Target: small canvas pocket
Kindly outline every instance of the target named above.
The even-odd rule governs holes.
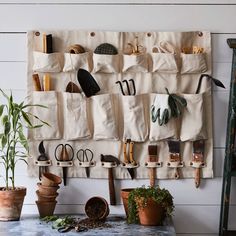
[[[34,129],[34,138],[38,140],[42,140],[59,139],[61,138],[61,131],[59,126],[58,101],[57,92],[53,91],[48,91],[50,92],[33,92],[33,100],[34,104],[38,104],[42,105],[47,106],[47,108],[37,107],[33,107],[34,112],[33,114],[49,124],[51,126],[44,125],[40,128]],[[38,126],[38,123],[34,124]]]
[[[85,139],[90,137],[91,136],[90,131],[88,125],[87,115],[87,111],[86,98],[85,98],[79,93],[63,93],[64,105],[64,137],[66,140],[70,140]]]
[[[152,57],[153,67],[152,72],[156,72],[171,73],[177,73],[178,71],[177,62],[176,64],[175,54],[169,53],[152,53]]]
[[[201,139],[205,139],[207,138],[207,134],[205,125],[204,114],[204,106],[203,95],[201,94],[183,94],[183,97],[186,99],[187,103],[187,107],[183,111],[181,124],[180,137],[181,141],[197,140]]]
[[[119,139],[118,134],[118,129],[116,120],[115,109],[114,98],[112,94],[102,94],[104,95],[99,95],[91,97],[93,102],[93,113],[94,139],[97,140],[117,140]]]
[[[150,132],[149,137],[150,141],[157,141],[170,138],[175,138],[175,140],[178,136],[177,121],[177,119],[171,117],[167,124],[165,124],[159,125],[158,119],[154,119],[155,115],[158,111],[159,108],[160,114],[164,113],[164,109],[168,109],[170,113],[170,111],[168,103],[168,99],[169,95],[167,94],[153,94],[152,93],[151,98],[152,103],[150,107]]]
[[[61,65],[61,54],[59,53],[50,53],[50,54],[34,51],[33,54],[34,62],[33,67],[33,71],[40,72],[60,72],[62,68]]]
[[[134,54],[128,55],[124,54],[123,57],[123,67],[122,71],[125,72],[132,72],[136,73],[139,72],[148,72],[148,68],[147,55],[145,54]]]
[[[120,54],[113,55],[103,54],[99,54],[93,53],[93,73],[98,73],[96,72],[105,73],[119,73],[120,64],[119,55]]]
[[[81,68],[86,70],[89,71],[89,62],[88,64],[89,53],[87,52],[83,53],[77,54],[65,53],[64,54],[64,63],[63,72],[76,71],[80,69]]]
[[[122,96],[123,109],[124,123],[124,127],[123,140],[131,139],[132,141],[141,142],[145,141],[147,137],[148,133],[148,126],[146,120],[144,107],[144,103],[142,95],[138,95],[136,96]]]
[[[206,62],[205,53],[193,54],[187,54],[181,53],[182,65],[181,70],[181,74],[192,73],[202,73],[207,71],[207,66]]]

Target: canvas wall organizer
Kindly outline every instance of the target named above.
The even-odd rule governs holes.
[[[94,165],[90,169],[90,178],[107,178],[107,172],[100,164],[100,154],[112,154],[124,162],[124,142],[129,141],[125,145],[132,145],[134,159],[137,164],[136,173],[136,178],[149,178],[149,167],[158,167],[155,172],[157,179],[176,178],[176,169],[182,178],[194,178],[196,167],[202,169],[202,178],[213,178],[212,96],[211,91],[211,80],[203,79],[199,92],[196,93],[201,73],[211,74],[211,37],[209,32],[115,32],[67,31],[63,31],[28,31],[28,93],[30,102],[44,104],[50,109],[34,108],[34,112],[51,125],[29,132],[30,147],[29,174],[33,176],[38,176],[38,167],[36,163],[39,153],[38,148],[39,144],[43,139],[46,152],[50,160],[49,170],[57,174],[62,174],[62,169],[58,168],[54,153],[57,144],[70,144],[74,151],[73,165],[69,166],[68,177],[86,177],[86,174],[76,157],[76,151],[88,148],[94,152]],[[78,83],[77,74],[79,69],[83,69],[91,73],[101,89],[97,94],[88,98],[84,94]],[[177,118],[167,116],[173,114],[168,105],[169,98],[168,93],[177,95],[186,100],[188,106],[181,108],[182,114]],[[46,73],[50,74],[52,82],[50,91],[34,91],[32,75],[38,73],[40,80]],[[53,40],[53,53],[48,54],[42,52],[42,41],[43,33],[52,34]],[[193,152],[197,151],[196,140],[204,140],[204,161],[199,163],[194,161]],[[158,146],[158,162],[149,162],[148,147],[151,143]],[[117,166],[114,172],[116,179],[126,179],[131,177],[125,167]],[[65,92],[69,82],[75,83],[79,87],[80,93],[71,93]],[[103,49],[98,46],[104,43],[108,43],[110,54],[103,54]],[[70,53],[79,48],[72,48],[77,43],[85,49],[82,53]],[[170,140],[180,140],[179,147],[170,146]],[[173,148],[181,153],[176,160],[171,153]],[[163,120],[158,119],[158,113]],[[161,126],[160,122],[165,122]]]

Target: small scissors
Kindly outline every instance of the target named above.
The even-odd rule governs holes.
[[[55,149],[55,154],[54,152],[55,158],[59,163],[62,162],[67,162],[68,164],[68,166],[64,166],[62,165],[63,174],[63,178],[64,186],[66,186],[67,172],[67,167],[72,165],[73,164],[72,161],[74,157],[74,151],[71,145],[69,144],[59,144]],[[61,146],[61,150],[59,158],[58,156],[58,148],[60,148]],[[67,148],[68,146],[70,149],[69,154]]]
[[[88,164],[88,166],[85,166],[85,170],[87,178],[89,178],[90,175],[89,166],[93,159],[93,155],[94,155],[92,151],[89,149],[80,149],[79,151],[78,149],[77,155],[77,159],[81,162],[85,163],[86,161]],[[88,154],[89,153],[91,154]]]

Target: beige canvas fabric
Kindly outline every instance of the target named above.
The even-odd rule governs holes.
[[[147,119],[146,116],[144,107],[144,103],[142,95],[137,95],[139,96],[123,96],[122,99],[123,113],[124,119],[123,117],[124,127],[123,140],[131,139],[132,141],[141,142],[145,141],[147,137],[148,133]]]
[[[160,126],[157,119],[154,123],[151,117],[150,120],[150,130],[149,137],[150,141],[158,141],[170,138],[173,139],[178,139],[178,120],[174,118],[171,118],[167,124],[162,124],[164,125]],[[160,110],[160,114],[164,113],[164,109],[168,109],[168,110],[171,115],[171,112],[168,103],[168,99],[169,95],[165,94],[152,94],[151,101],[152,99],[151,107],[150,105],[150,110],[156,113],[159,108]],[[152,118],[152,115],[150,111],[150,115]]]
[[[59,120],[58,103],[58,98],[57,93],[53,91],[48,91],[50,92],[34,92],[33,95],[33,100],[34,104],[40,104],[45,106],[48,108],[37,107],[33,107],[34,111],[33,111],[35,116],[40,117],[41,120],[46,121],[50,126],[45,125],[40,128],[36,129],[34,129],[34,138],[37,140],[43,140],[60,139],[61,137],[61,128],[59,127],[59,123],[58,118]],[[39,125],[40,124],[37,120],[35,124],[35,125]]]
[[[120,67],[120,56],[118,55],[109,55],[99,54],[93,53],[93,64],[94,68],[93,69],[93,73],[101,72],[102,73],[119,73]]]
[[[148,72],[148,71],[147,54],[139,54],[137,55],[123,55],[123,67],[122,71],[125,72],[131,72],[135,73],[140,72]]]
[[[207,66],[205,58],[205,53],[193,54],[187,54],[181,53],[182,64],[181,71],[182,74],[189,73],[203,73],[207,71]]]
[[[62,62],[61,55],[60,53],[53,53],[49,54],[35,51],[33,53],[34,60],[33,71],[40,72],[60,72],[62,68],[61,67]]]
[[[75,71],[81,68],[86,70],[89,71],[90,71],[89,64],[89,53],[87,52],[79,54],[64,53],[64,63],[63,72]]]
[[[27,90],[29,102],[42,103],[41,97],[45,97],[45,105],[50,100],[56,104],[50,112],[56,107],[57,112],[53,112],[52,118],[42,112],[38,113],[49,122],[53,122],[55,129],[55,133],[50,134],[45,142],[45,149],[53,164],[49,170],[56,174],[62,175],[62,169],[57,167],[54,157],[54,149],[58,144],[67,142],[73,146],[75,153],[80,148],[90,148],[94,153],[94,158],[97,164],[91,170],[91,178],[107,178],[107,172],[100,166],[100,154],[111,154],[123,160],[123,151],[122,146],[123,138],[127,138],[135,134],[133,138],[137,138],[134,145],[134,158],[141,164],[137,170],[137,178],[149,178],[149,170],[144,166],[148,155],[148,144],[158,144],[160,161],[164,163],[156,172],[158,179],[174,178],[174,170],[167,166],[169,159],[169,152],[166,140],[157,138],[156,133],[152,126],[150,119],[150,107],[153,102],[153,94],[166,94],[166,87],[170,93],[185,94],[194,97],[201,73],[211,74],[212,69],[211,46],[211,36],[209,32],[174,32],[126,32],[88,31],[74,30],[70,31],[50,30],[44,30],[38,35],[35,30],[28,33],[28,73]],[[71,141],[64,140],[66,115],[65,111],[64,92],[68,82],[72,81],[80,87],[76,75],[76,71],[62,72],[64,65],[63,58],[67,48],[76,43],[82,45],[91,56],[88,57],[89,71],[92,71],[92,75],[99,85],[101,90],[96,96],[104,95],[108,97],[112,94],[116,115],[117,135],[120,140],[95,140],[93,134],[94,128],[93,99],[86,99],[88,123],[91,134],[90,138]],[[33,92],[34,88],[32,78],[34,71],[34,51],[42,52],[42,33],[52,34],[53,38],[61,39],[53,41],[53,49],[63,57],[59,72],[50,74],[52,79],[52,98],[43,92]],[[206,111],[203,117],[203,122],[194,121],[200,128],[203,123],[203,128],[206,132],[205,149],[204,158],[207,166],[202,169],[202,178],[208,178],[213,177],[213,146],[212,123],[212,104],[211,83],[207,80],[203,80],[200,92],[203,98],[203,107]],[[120,65],[119,69],[112,73],[93,72],[94,66],[93,53],[96,47],[103,43],[109,43],[118,49]],[[175,49],[175,59],[177,67],[180,71],[176,73],[170,73],[162,71],[153,72],[152,48],[156,45],[160,45],[160,42],[172,44]],[[127,101],[127,105],[134,101],[134,109],[128,109],[129,113],[124,113],[123,100],[120,89],[116,82],[133,79],[136,87],[136,96]],[[182,158],[185,164],[181,170],[183,178],[194,178],[195,169],[190,166],[192,155],[192,141],[181,142],[181,150]],[[33,161],[37,158],[39,141],[35,138],[35,132],[40,132],[40,140],[46,133],[39,130],[29,131],[30,148],[29,171],[30,175],[37,176],[38,168]],[[138,37],[138,42],[145,50],[145,54],[141,54],[141,58],[128,55],[122,56],[129,43],[134,44],[135,37]],[[204,47],[204,55],[187,55],[193,58],[185,63],[181,51],[183,47],[194,47],[192,46]],[[81,169],[75,158],[74,166],[69,168],[68,177],[85,177],[85,173]],[[199,139],[199,134],[189,134],[187,123],[181,127],[187,126],[177,135],[183,139]],[[118,167],[113,171],[116,179],[130,178],[126,169]],[[131,122],[124,122],[125,116],[132,117]],[[125,127],[132,127],[124,137]],[[45,72],[39,72],[39,76],[41,80]],[[180,129],[182,120],[176,125]],[[42,127],[49,133],[49,127]],[[54,63],[48,62],[51,69]],[[142,111],[136,112],[136,108]],[[78,131],[75,126],[74,132]],[[51,139],[56,137],[61,139]],[[145,123],[146,129],[142,124]]]
[[[88,123],[87,108],[86,98],[82,95],[79,93],[63,93],[64,107],[64,139],[69,141],[72,140],[76,140],[89,138],[91,135]]]
[[[156,72],[171,73],[177,73],[178,71],[178,67],[176,61],[175,54],[171,53],[153,53],[151,54],[152,58],[152,64],[153,62],[152,69],[153,67],[152,72]]]
[[[207,137],[206,129],[205,125],[204,108],[204,102],[203,98],[204,98],[202,94],[183,94],[182,96],[186,99],[187,103],[187,105],[186,109],[183,109],[183,113],[181,119],[180,140],[183,141],[190,141],[202,139],[206,139]]]
[[[119,139],[118,132],[118,128],[116,114],[115,109],[114,96],[111,94],[104,94],[100,95],[94,96],[92,98],[93,103],[92,107],[93,111],[93,122],[94,132],[93,136],[95,140],[117,140]]]

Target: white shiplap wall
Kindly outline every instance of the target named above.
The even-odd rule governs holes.
[[[26,30],[55,29],[80,29],[134,31],[147,31],[151,30],[170,31],[207,30],[213,32],[213,75],[224,82],[227,88],[226,90],[214,88],[214,162],[215,178],[202,181],[201,189],[195,189],[193,180],[164,180],[159,182],[160,186],[169,189],[174,196],[176,207],[174,222],[178,235],[184,236],[197,235],[202,236],[217,235],[219,221],[223,163],[224,155],[226,122],[232,51],[226,44],[226,39],[230,37],[236,37],[236,28],[234,22],[236,22],[236,0],[182,0],[177,1],[171,0],[166,1],[154,0],[145,1],[141,0],[128,1],[124,0],[85,1],[67,0],[39,0],[35,1],[25,0],[6,1],[0,0],[0,87],[6,90],[12,89],[17,100],[23,99],[26,94],[26,63],[27,58],[26,35]],[[61,213],[71,213],[82,212],[87,199],[95,195],[99,195],[108,198],[107,180],[81,179],[70,179],[68,187],[61,187],[56,212]],[[27,186],[28,192],[23,209],[23,213],[38,213],[34,202],[36,198],[35,193],[37,179],[27,178],[26,167],[21,162],[17,171],[17,184]],[[125,187],[134,187],[149,183],[148,180],[136,181],[116,181],[117,195],[119,199],[119,189]],[[236,209],[236,187],[232,186],[232,207],[231,216]],[[111,213],[123,213],[122,204],[111,208]],[[235,218],[230,217],[230,228],[236,228]]]

